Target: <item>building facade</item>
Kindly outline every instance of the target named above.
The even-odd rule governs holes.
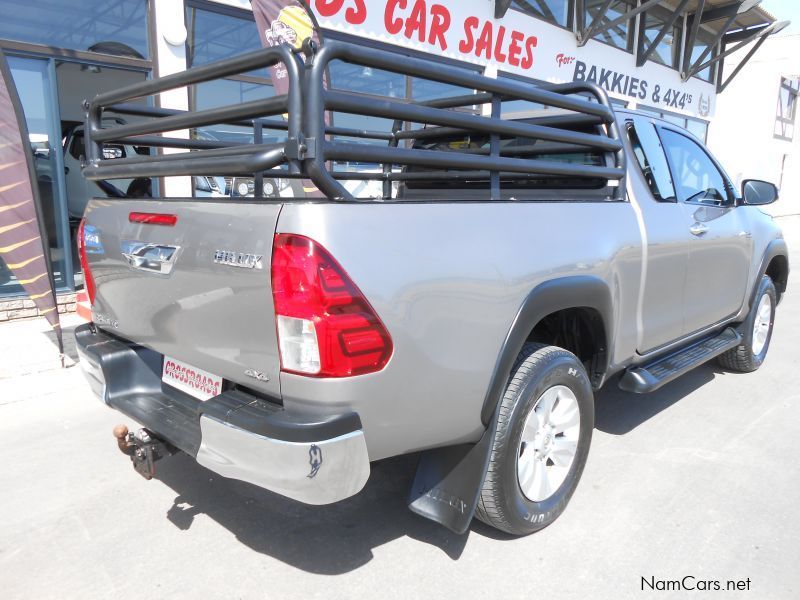
[[[719,103],[717,96],[731,70],[723,61],[735,46],[756,44],[776,29],[775,18],[758,8],[755,0],[503,0],[472,2],[457,0],[310,0],[307,4],[326,36],[356,38],[362,43],[390,47],[409,54],[420,54],[496,76],[546,83],[580,80],[593,81],[607,90],[616,104],[652,112],[679,124],[704,140]],[[73,293],[82,282],[74,246],[75,231],[86,197],[99,195],[98,188],[81,178],[83,100],[98,93],[155,76],[166,75],[261,47],[249,0],[49,0],[33,3],[16,0],[0,0],[0,47],[5,52],[24,107],[43,203],[56,286],[61,294]],[[161,94],[160,107],[182,110],[201,109],[271,96],[273,86],[265,70]],[[452,94],[452,86],[440,86],[392,73],[343,65],[330,70],[330,85],[370,95],[421,100]],[[252,182],[235,182],[224,177],[202,179],[179,178],[154,182],[153,193],[171,196],[253,194]],[[0,258],[0,301],[20,303],[23,291]],[[252,136],[252,131],[230,126],[205,128],[199,135],[231,140]],[[117,146],[103,151],[108,160],[144,150],[136,147]],[[112,182],[122,194],[134,182]],[[348,127],[347,115],[339,115],[337,124]]]
[[[800,91],[800,34],[774,36],[767,40],[757,54],[751,58],[718,101],[716,115],[710,126],[708,140],[710,148],[718,157],[737,186],[746,178],[767,180],[776,183],[780,190],[779,202],[764,208],[775,215],[800,214],[800,133],[796,126],[798,95]],[[729,59],[729,66],[738,65],[744,57],[744,53],[735,53]]]

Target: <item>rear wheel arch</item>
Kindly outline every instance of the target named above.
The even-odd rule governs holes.
[[[573,340],[562,341],[561,346],[573,353],[588,365],[588,371],[594,387],[599,387],[608,369],[613,332],[613,308],[611,292],[607,283],[598,277],[589,275],[581,275],[555,279],[543,283],[534,288],[524,300],[515,317],[502,345],[484,401],[481,414],[482,422],[488,425],[503,394],[516,358],[525,343],[536,342],[557,345],[558,338],[553,337],[554,328],[565,327],[572,328],[573,333],[582,332],[572,336]]]

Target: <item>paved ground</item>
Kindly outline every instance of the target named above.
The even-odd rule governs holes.
[[[121,418],[89,397],[78,368],[52,369],[54,348],[40,321],[0,326],[0,364],[17,364],[0,374],[0,587],[2,598],[410,598],[621,598],[698,596],[686,593],[642,591],[642,578],[673,579],[749,580],[750,591],[717,596],[776,600],[800,598],[800,529],[799,508],[800,361],[796,350],[800,328],[800,296],[796,282],[780,308],[769,359],[761,370],[751,375],[729,374],[709,364],[646,398],[609,388],[599,394],[594,444],[583,479],[567,512],[552,527],[524,539],[510,539],[476,522],[465,536],[457,536],[410,513],[403,505],[415,462],[410,456],[377,465],[365,490],[349,501],[325,508],[304,507],[244,483],[222,479],[182,456],[163,463],[157,480],[145,482],[115,449],[110,430]],[[790,243],[800,250],[800,218],[783,219]],[[25,339],[27,351],[18,351],[18,339]],[[794,252],[794,266],[800,265],[800,252]]]

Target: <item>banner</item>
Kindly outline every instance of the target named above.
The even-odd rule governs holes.
[[[265,48],[285,43],[298,50],[305,39],[310,38],[319,44],[319,37],[311,17],[306,10],[302,2],[298,0],[251,0],[252,9],[262,44]],[[269,68],[276,95],[287,94],[288,88],[286,67],[279,63]]]
[[[304,3],[298,0],[251,0],[251,5],[261,41],[264,47],[270,47],[284,43],[288,44],[294,48],[299,49],[305,39],[310,38],[319,44],[320,40],[314,21],[305,8]],[[269,68],[276,95],[286,94],[288,90],[287,70],[281,62]],[[301,180],[302,194],[300,189],[295,190],[295,196],[320,197],[324,196],[311,180]],[[330,115],[326,113],[325,118],[326,125],[330,123]]]
[[[502,72],[553,83],[576,81],[594,82],[614,97],[659,109],[706,118],[713,115],[716,93],[714,85],[694,77],[683,83],[677,70],[650,61],[638,68],[633,54],[593,39],[579,48],[574,33],[512,7],[502,19],[494,19],[494,2],[455,0],[309,0],[310,7],[320,28],[420,51],[484,67],[487,73]]]
[[[60,351],[63,356],[63,341],[54,288],[53,276],[49,254],[49,247],[43,221],[41,203],[31,148],[23,111],[4,54],[0,49],[0,256],[55,331]],[[61,151],[59,146],[52,151]]]

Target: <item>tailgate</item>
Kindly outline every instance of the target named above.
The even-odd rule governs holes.
[[[98,236],[87,244],[87,255],[97,288],[93,309],[95,323],[109,332],[234,382],[279,398],[279,360],[270,277],[270,264],[272,243],[281,204],[261,202],[237,202],[227,198],[218,202],[98,199],[90,201],[86,213],[87,240],[92,233]],[[129,221],[131,212],[170,214],[178,217],[174,225],[141,224]]]

